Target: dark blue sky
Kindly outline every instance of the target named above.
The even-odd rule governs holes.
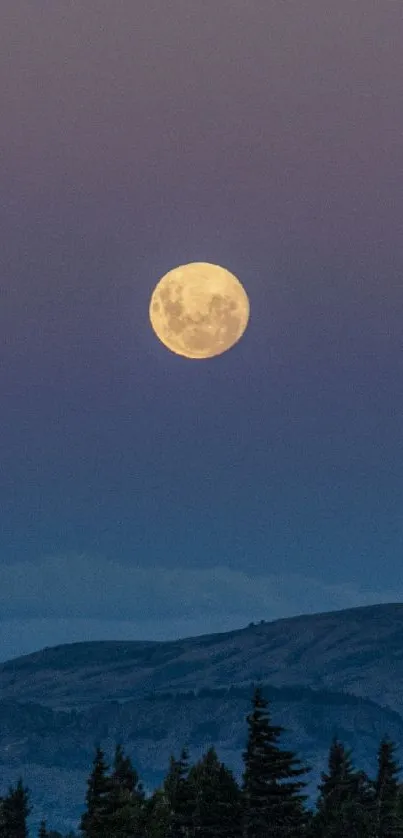
[[[403,195],[403,22],[400,3],[370,0],[294,3],[171,0],[69,3],[58,0],[6,0],[0,36],[0,175],[1,363],[0,504],[1,512],[0,659],[62,641],[110,638],[165,638],[239,627],[249,621],[402,598],[403,471],[402,453]],[[250,297],[251,315],[246,335],[229,353],[209,361],[190,361],[168,352],[156,339],[148,323],[148,302],[155,284],[165,272],[190,260],[220,263],[238,276]]]

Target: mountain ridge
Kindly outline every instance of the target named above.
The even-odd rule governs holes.
[[[239,630],[172,641],[94,641],[46,647],[42,650],[0,664],[0,696],[13,698],[19,689],[29,688],[32,698],[48,706],[64,708],[89,706],[100,693],[105,700],[121,700],[161,688],[193,689],[205,685],[224,686],[236,679],[246,682],[262,680],[275,684],[298,683],[311,687],[345,689],[357,695],[364,695],[403,714],[403,691],[388,679],[392,666],[396,675],[403,680],[403,604],[397,603],[306,615],[250,625]],[[114,677],[109,690],[105,691],[105,664]],[[380,654],[379,647],[381,642],[387,644]]]
[[[111,640],[77,641],[50,646],[46,646],[32,652],[14,657],[0,662],[0,669],[11,665],[16,661],[24,661],[49,651],[52,652],[62,649],[87,646],[93,648],[100,646],[118,647],[122,645],[141,646],[165,646],[173,644],[200,641],[220,637],[226,637],[246,632],[253,628],[258,629],[262,624],[275,626],[279,624],[300,621],[306,622],[312,620],[316,621],[320,617],[331,618],[340,614],[347,618],[352,615],[364,615],[364,612],[372,614],[379,610],[388,609],[398,609],[402,614],[403,620],[403,603],[394,602],[392,603],[381,603],[352,607],[347,609],[343,608],[327,611],[296,615],[289,617],[282,617],[271,620],[252,621],[247,626],[223,632],[206,633],[201,635],[190,635],[183,638],[172,640]]]

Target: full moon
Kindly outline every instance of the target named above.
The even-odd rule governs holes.
[[[150,301],[149,314],[152,327],[156,335],[165,346],[174,353],[193,359],[203,359],[222,354],[233,346],[242,336],[248,323],[250,310],[248,296],[238,279],[226,269],[217,265],[201,262],[195,262],[177,267],[163,276],[155,288]]]

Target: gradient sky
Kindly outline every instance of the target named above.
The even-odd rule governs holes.
[[[0,269],[1,284],[0,659],[76,639],[163,639],[241,627],[251,621],[402,599],[403,493],[403,21],[400,2],[372,0],[270,2],[266,0],[85,0],[3,0],[0,33]],[[238,276],[250,297],[251,319],[245,336],[230,352],[209,361],[190,361],[168,352],[155,337],[148,322],[148,302],[155,284],[165,272],[190,260],[220,263]]]

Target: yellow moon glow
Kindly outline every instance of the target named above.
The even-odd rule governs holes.
[[[246,292],[237,278],[225,268],[209,263],[195,262],[175,268],[164,275],[155,288],[150,301],[149,314],[152,327],[157,336],[164,345],[174,353],[193,359],[209,358],[223,353],[229,349],[242,337],[249,319],[249,302]]]

